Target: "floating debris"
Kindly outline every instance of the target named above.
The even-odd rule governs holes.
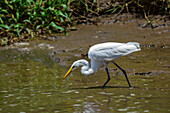
[[[153,72],[138,72],[136,73],[134,74],[136,75],[149,75]]]
[[[27,42],[23,42],[21,43],[14,43],[14,46],[29,46],[31,44]]]

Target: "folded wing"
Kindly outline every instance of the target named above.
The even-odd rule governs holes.
[[[135,42],[121,43],[112,42],[108,42],[106,43],[98,44],[93,46],[90,48],[88,53],[89,59],[92,59],[100,61],[109,61],[115,59],[119,57],[124,56],[131,53],[136,51],[140,51],[140,47],[139,43]]]

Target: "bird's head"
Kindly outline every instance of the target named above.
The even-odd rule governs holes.
[[[78,60],[73,63],[67,73],[65,74],[64,79],[71,73],[71,71],[76,69],[81,66],[88,66],[88,62],[86,60],[82,59],[80,60]]]

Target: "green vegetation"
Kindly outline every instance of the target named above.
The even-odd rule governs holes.
[[[4,45],[19,41],[25,40],[29,40],[37,35],[47,33],[55,32],[62,33],[66,33],[66,27],[70,26],[72,25],[72,21],[76,21],[82,19],[88,19],[93,21],[92,17],[97,16],[104,14],[115,14],[115,16],[125,12],[134,13],[141,15],[150,23],[152,23],[148,17],[149,15],[153,15],[157,14],[162,15],[169,15],[170,4],[170,0],[109,0],[111,1],[105,0],[1,0],[0,3],[0,45]],[[107,4],[104,6],[100,5],[102,4]]]
[[[4,39],[1,38],[1,45],[6,44],[5,42],[11,42],[24,39],[24,38],[33,37],[36,33],[51,32],[51,31],[62,32],[66,33],[64,26],[68,25],[71,21],[69,15],[68,9],[67,8],[67,4],[68,0],[1,0],[0,3],[0,36],[3,37],[9,37]],[[18,37],[20,38],[15,38]]]

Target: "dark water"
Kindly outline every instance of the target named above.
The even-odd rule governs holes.
[[[15,113],[58,112],[62,113],[67,112],[82,113],[111,113],[115,112],[128,113],[169,113],[170,111],[170,54],[170,33],[169,28],[161,28],[152,30],[150,29],[138,29],[135,24],[132,23],[127,25],[96,26],[79,26],[77,31],[71,32],[69,36],[58,36],[57,41],[46,41],[42,40],[30,42],[30,46],[26,47],[9,47],[1,48],[0,53],[0,113]],[[81,54],[86,54],[90,46],[97,43],[107,41],[125,42],[136,41],[141,44],[142,51],[131,54],[115,60],[120,66],[126,70],[131,84],[134,88],[129,89],[125,78],[121,72],[113,65],[109,63],[109,69],[111,76],[111,80],[107,85],[105,89],[101,89],[101,87],[107,79],[107,77],[104,69],[100,69],[97,73],[89,77],[82,76],[79,69],[74,71],[73,73],[64,80],[63,77],[71,64],[76,60],[84,58]],[[54,49],[42,48],[37,45],[42,43],[49,44],[54,47]]]

